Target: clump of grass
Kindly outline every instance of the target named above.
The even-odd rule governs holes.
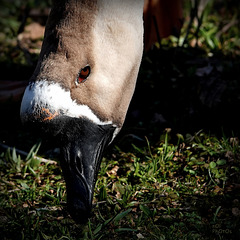
[[[234,200],[237,196],[235,194],[231,195],[234,192],[233,183],[239,183],[239,147],[237,138],[225,139],[227,138],[218,139],[200,132],[193,136],[188,135],[185,140],[182,135],[178,135],[178,144],[174,145],[169,143],[169,132],[164,135],[163,141],[153,148],[147,141],[147,147],[143,149],[133,146],[135,151],[130,153],[122,152],[118,149],[120,156],[116,159],[108,160],[102,163],[104,171],[100,172],[101,177],[98,182],[96,198],[101,202],[105,200],[105,204],[98,204],[98,211],[103,215],[109,213],[116,212],[120,209],[131,209],[131,211],[125,220],[125,224],[133,229],[137,229],[145,238],[154,239],[168,238],[175,239],[181,239],[185,237],[196,238],[214,236],[212,227],[218,223],[222,226],[224,219],[231,211],[232,204],[230,199]],[[233,233],[237,228],[235,222],[230,228],[226,227],[226,231]],[[219,206],[228,202],[230,209],[222,208]],[[222,214],[222,219],[217,218]],[[235,178],[231,177],[235,174]]]
[[[34,145],[25,159],[22,159],[20,155],[17,154],[15,149],[11,150],[9,149],[0,155],[1,178],[0,181],[0,228],[3,235],[3,239],[40,239],[40,236],[44,235],[41,229],[51,218],[60,219],[62,214],[58,215],[61,208],[60,202],[65,201],[66,189],[60,170],[53,161],[42,161],[42,159],[35,156],[40,146],[39,142],[38,144]],[[54,224],[53,222],[52,228],[54,228]]]
[[[160,142],[153,146],[147,139],[145,147],[132,146],[132,152],[124,152],[116,146],[110,155],[103,159],[95,191],[93,214],[86,226],[77,225],[71,219],[65,209],[66,195],[65,185],[58,165],[40,161],[34,165],[18,156],[14,150],[2,153],[0,163],[2,170],[1,176],[0,227],[3,239],[108,239],[112,238],[121,239],[217,239],[218,236],[229,239],[239,235],[240,213],[239,193],[237,189],[240,178],[239,170],[240,152],[239,142],[237,138],[224,138],[219,139],[201,132],[194,135],[183,136],[178,133],[176,144],[171,143],[171,134],[169,130],[163,134]]]

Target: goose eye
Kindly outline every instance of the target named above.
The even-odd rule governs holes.
[[[85,80],[86,82],[86,80],[90,74],[91,71],[90,66],[87,66],[83,68],[79,71],[76,81],[78,84],[81,83],[83,83]]]

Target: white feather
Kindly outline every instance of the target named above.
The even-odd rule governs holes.
[[[37,82],[29,85],[26,89],[23,98],[21,108],[21,114],[23,118],[28,112],[32,114],[32,112],[41,114],[42,108],[47,108],[52,112],[56,112],[62,115],[66,116],[79,118],[84,117],[99,125],[113,124],[111,121],[104,122],[99,119],[88,106],[84,105],[80,105],[75,102],[77,101],[72,100],[70,92],[65,90],[57,83],[51,83],[44,81]]]

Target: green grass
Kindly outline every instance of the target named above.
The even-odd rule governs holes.
[[[178,133],[176,145],[170,142],[170,133],[166,131],[160,142],[153,146],[146,139],[146,147],[133,146],[131,152],[124,152],[115,146],[103,160],[95,190],[93,215],[85,226],[77,225],[69,216],[66,210],[66,189],[59,165],[36,160],[35,156],[38,146],[34,147],[27,159],[21,159],[14,150],[2,153],[0,158],[1,176],[0,186],[1,190],[0,201],[0,228],[2,239],[151,239],[233,239],[240,234],[239,230],[240,218],[239,186],[240,174],[240,146],[237,138],[218,138],[200,132],[193,136],[188,135],[184,137]]]
[[[159,138],[159,133],[163,127],[151,119],[134,119],[134,126],[126,133],[141,137],[147,135],[153,142],[146,138],[144,147],[138,140],[128,151],[113,145],[106,154],[102,162],[95,190],[93,214],[85,226],[76,224],[70,217],[66,209],[66,188],[62,173],[58,162],[45,161],[35,157],[40,145],[35,145],[26,157],[19,156],[16,150],[8,150],[0,153],[0,238],[5,240],[12,239],[132,239],[212,239],[240,239],[240,145],[237,137],[218,137],[202,132],[191,135],[174,134],[168,130]],[[195,117],[201,123],[191,130],[183,131],[191,133],[201,128],[214,130],[225,126],[229,130],[239,131],[238,116],[233,114],[239,109],[239,85],[238,81],[240,44],[239,37],[239,1],[209,1],[200,17],[195,15],[191,24],[190,16],[191,1],[186,1],[185,14],[185,21],[180,38],[162,39],[161,44],[156,44],[156,48],[144,57],[135,96],[137,109],[139,112],[139,105],[145,109],[143,116],[151,116],[155,113],[162,115],[175,132],[193,124]],[[17,46],[16,40],[20,25],[22,3],[18,1],[9,5],[8,1],[3,1],[7,7],[1,9],[2,18],[0,24],[2,30],[0,36],[1,49],[0,62],[11,79],[29,78],[32,73],[38,57],[36,54],[28,54]],[[26,142],[31,142],[28,134],[19,135],[14,123],[1,124],[1,141],[5,141],[14,145],[26,147]],[[222,94],[212,94],[211,89],[218,89],[218,84],[223,82],[228,90]],[[23,3],[27,6],[35,6],[32,0]],[[17,140],[8,133],[16,130]],[[194,118],[188,113],[191,109],[195,110]],[[209,128],[205,127],[206,123],[212,122]],[[124,138],[128,144],[133,140]],[[142,96],[152,96],[148,100]],[[206,72],[213,67],[211,73]],[[229,119],[226,123],[222,118]],[[147,129],[143,134],[142,129]]]

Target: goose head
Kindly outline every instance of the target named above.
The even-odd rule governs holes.
[[[91,211],[93,194],[103,150],[111,142],[122,127],[129,104],[134,91],[135,85],[143,50],[143,24],[142,19],[143,1],[137,0],[114,0],[70,0],[60,1],[54,0],[45,30],[44,39],[38,63],[24,94],[21,106],[21,120],[26,125],[31,125],[36,131],[41,132],[48,136],[55,136],[61,148],[61,164],[67,187],[67,203],[70,214],[77,222],[85,222]]]

